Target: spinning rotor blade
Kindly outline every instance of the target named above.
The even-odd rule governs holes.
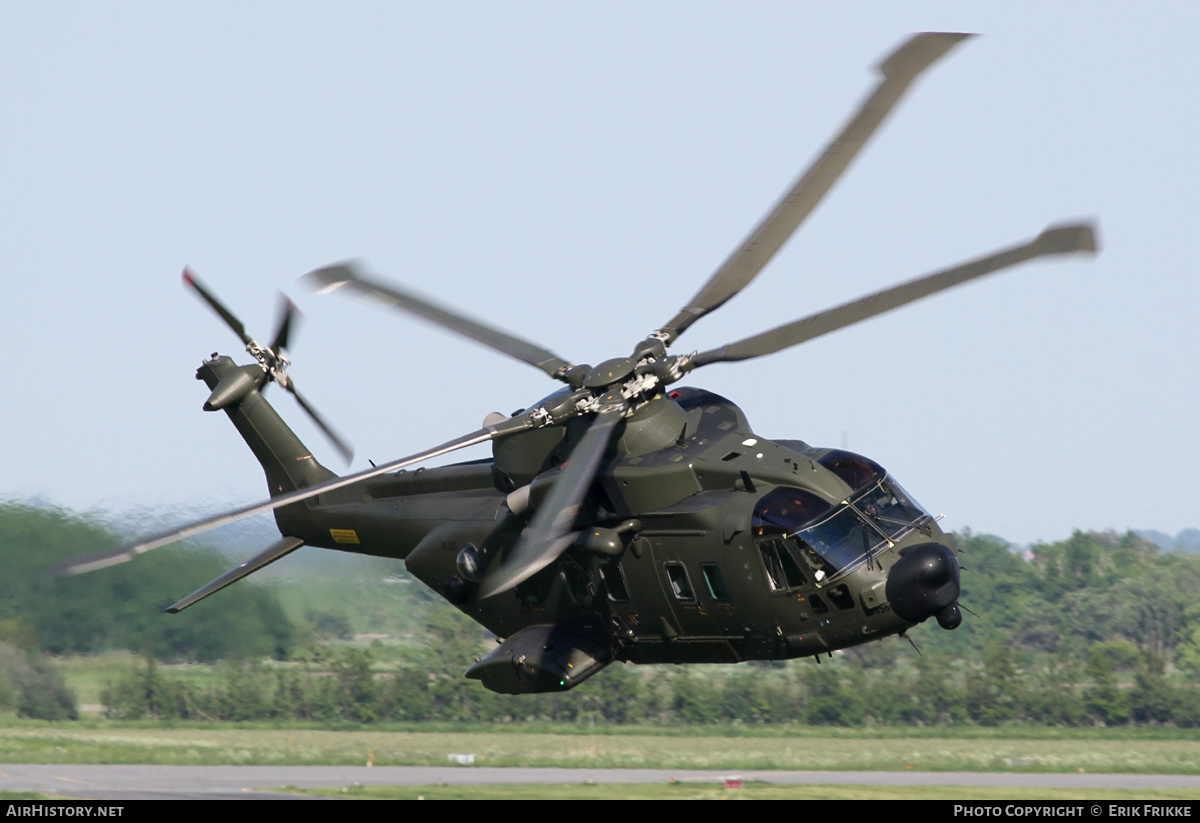
[[[201,284],[190,269],[185,268],[183,274],[184,283],[193,288],[225,321],[242,339],[248,352],[252,353],[267,374],[269,380],[277,383],[293,395],[301,407],[328,438],[348,464],[353,459],[353,448],[296,390],[287,369],[290,362],[282,352],[287,348],[296,316],[303,316],[289,298],[281,293],[282,308],[280,321],[273,342],[266,349],[247,334],[241,321]]]
[[[301,407],[332,443],[348,464],[353,460],[353,449],[350,445],[297,391],[293,382],[289,379],[285,386],[286,390],[291,393]]]
[[[661,331],[668,346],[696,320],[719,307],[748,285],[784,244],[832,187],[918,75],[970,34],[926,32],[911,37],[878,66],[883,80],[816,160],[684,308]]]
[[[280,296],[282,305],[282,315],[277,332],[271,346],[271,350],[277,353],[288,348],[288,341],[294,317],[302,314],[291,300],[281,292]]]
[[[275,337],[269,350],[274,364],[271,370],[274,380],[291,394],[303,410],[325,435],[348,464],[353,460],[354,449],[345,438],[339,433],[296,390],[293,379],[286,372],[287,359],[280,353],[288,347],[289,336],[294,323],[294,318],[302,315],[289,298],[281,293],[283,304],[283,314]]]
[[[213,516],[127,544],[115,550],[87,556],[61,565],[52,570],[51,575],[57,577],[86,573],[128,561],[143,553],[253,515],[303,501],[327,492],[463,448],[534,427],[531,415],[525,414],[478,430],[428,450],[354,474],[336,478],[272,498],[266,501]]]
[[[486,576],[481,585],[478,597],[483,599],[513,588],[554,561],[574,542],[573,525],[617,424],[623,417],[627,405],[618,391],[601,399],[602,406],[595,419],[571,453],[565,467],[547,498],[534,516],[529,526],[503,564]]]
[[[1042,256],[1082,251],[1093,252],[1097,249],[1093,226],[1085,224],[1047,229],[1032,241],[881,291],[742,340],[698,354],[693,359],[693,367],[719,362],[740,361],[776,352],[891,310],[921,298],[1002,269]]]
[[[234,315],[211,293],[204,287],[189,268],[185,268],[182,275],[184,283],[194,289],[204,301],[208,303],[225,322],[242,340],[244,344],[249,345],[253,339],[247,334],[241,321]]]
[[[362,276],[356,263],[348,262],[315,270],[306,275],[306,279],[322,293],[346,286],[368,297],[373,298],[386,305],[412,313],[538,368],[553,377],[571,365],[548,350],[487,325],[483,322],[471,319],[392,286]]]

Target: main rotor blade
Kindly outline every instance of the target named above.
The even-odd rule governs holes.
[[[572,365],[548,350],[476,320],[466,317],[411,293],[363,276],[357,263],[347,262],[312,271],[304,277],[322,293],[346,286],[385,305],[407,311],[540,369],[553,377],[561,370]]]
[[[290,378],[285,387],[294,397],[303,410],[308,414],[313,421],[322,431],[348,463],[352,462],[354,452],[352,446],[299,394]]]
[[[182,275],[184,283],[194,289],[204,301],[208,303],[225,322],[242,340],[244,344],[249,345],[253,339],[247,334],[241,321],[234,315],[211,293],[204,287],[189,268],[185,268]]]
[[[548,565],[560,556],[573,542],[572,527],[581,505],[593,481],[612,435],[626,408],[624,401],[615,399],[603,406],[592,423],[571,453],[566,467],[555,482],[553,489],[512,551],[500,567],[487,575],[480,586],[478,597],[484,599],[511,589]]]
[[[720,362],[740,361],[776,352],[891,310],[921,298],[1011,266],[1042,256],[1084,251],[1095,252],[1097,248],[1093,226],[1083,224],[1047,229],[1032,241],[881,291],[725,346],[697,354],[693,360],[694,367]]]
[[[242,519],[298,502],[416,463],[463,448],[528,429],[533,427],[531,415],[525,414],[478,430],[428,450],[357,473],[333,479],[275,497],[269,500],[213,516],[127,544],[117,549],[87,556],[58,566],[50,574],[57,577],[86,573],[128,561],[143,553]]]
[[[696,320],[719,307],[747,286],[785,243],[836,182],[916,78],[960,41],[973,35],[956,33],[927,33],[912,36],[878,66],[883,79],[816,160],[684,308],[661,331],[668,346]]]

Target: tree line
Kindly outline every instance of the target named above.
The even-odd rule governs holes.
[[[1200,728],[1200,686],[1188,679],[1168,679],[1164,659],[1121,640],[1096,644],[1082,661],[1061,655],[1026,664],[1010,646],[995,646],[980,659],[964,661],[939,652],[917,655],[893,640],[823,659],[724,666],[633,666],[616,663],[568,693],[500,696],[463,677],[464,662],[481,651],[478,627],[447,606],[432,615],[428,633],[435,638],[416,659],[399,664],[379,665],[370,649],[331,646],[303,664],[230,663],[216,681],[197,686],[165,672],[151,657],[130,670],[102,696],[109,716],[118,719],[340,721],[360,723],[441,721],[508,722],[528,721],[678,724],[773,724],[922,726],[1023,723],[1056,726],[1168,725],[1183,728]]]
[[[1077,532],[1065,540],[1016,551],[1000,537],[959,533],[966,620],[955,632],[924,625],[908,632],[913,645],[895,637],[837,653],[830,659],[724,666],[638,667],[615,664],[566,694],[510,697],[492,694],[461,674],[488,647],[479,627],[449,606],[431,607],[429,599],[414,593],[392,606],[425,615],[417,648],[398,656],[394,650],[359,648],[345,640],[355,614],[289,618],[275,591],[244,583],[188,610],[186,620],[162,617],[162,609],[179,596],[179,580],[210,580],[230,564],[213,554],[194,550],[156,553],[85,577],[51,581],[44,572],[64,559],[121,542],[105,525],[65,511],[7,503],[0,506],[0,538],[8,563],[0,594],[0,710],[64,720],[76,709],[53,665],[54,656],[130,649],[144,661],[111,684],[104,698],[112,717],[370,722],[432,720],[603,720],[609,722],[887,724],[911,725],[1032,723],[1064,726],[1154,724],[1194,727],[1200,723],[1200,602],[1200,555],[1165,552],[1134,534]],[[220,676],[201,685],[173,675],[163,662],[223,662]]]

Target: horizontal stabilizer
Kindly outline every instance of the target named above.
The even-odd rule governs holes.
[[[294,537],[284,537],[277,541],[254,557],[222,575],[166,609],[166,613],[175,614],[212,594],[253,573],[288,554],[304,545],[304,541]]]

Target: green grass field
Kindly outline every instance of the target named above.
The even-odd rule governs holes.
[[[1065,729],[1048,727],[883,727],[833,728],[797,725],[655,726],[613,726],[605,724],[500,724],[351,725],[331,729],[297,725],[116,723],[92,717],[76,723],[48,723],[0,717],[0,762],[168,764],[444,765],[450,753],[474,753],[479,766],[640,767],[737,771],[753,769],[796,770],[971,771],[1200,774],[1200,731],[1147,727]],[[1098,791],[835,785],[784,786],[753,782],[738,790],[716,784],[681,781],[661,784],[518,786],[335,787],[306,793],[350,799],[762,799],[1133,800],[1191,800],[1196,794],[1185,791]],[[141,663],[135,656],[121,653],[59,660],[62,670],[83,704],[97,704],[102,689]],[[203,684],[221,676],[219,666],[162,666],[174,678]]]
[[[60,724],[12,721],[0,729],[0,762],[196,764],[246,764],[445,765],[449,753],[474,753],[477,764],[493,766],[638,767],[691,769],[866,770],[1079,772],[1200,774],[1200,746],[1193,737],[1155,740],[1145,734],[1113,735],[1110,730],[1083,730],[1051,736],[1010,729],[1008,736],[977,734],[978,730],[937,729],[938,736],[804,728],[778,729],[771,735],[739,736],[727,729],[723,735],[691,730],[684,735],[644,727],[596,734],[574,727],[561,733],[507,729],[392,730],[368,727],[341,729],[242,727],[227,725],[172,727],[91,722]]]
[[[749,783],[738,789],[728,789],[716,784],[676,782],[663,784],[614,784],[466,786],[374,787],[362,786],[300,791],[296,793],[339,799],[406,800],[775,800],[911,800],[1008,801],[1022,802],[1035,800],[1128,801],[1140,800],[1185,801],[1195,800],[1195,794],[1181,790],[1081,790],[935,786],[929,787],[889,787],[819,784],[795,786]]]

